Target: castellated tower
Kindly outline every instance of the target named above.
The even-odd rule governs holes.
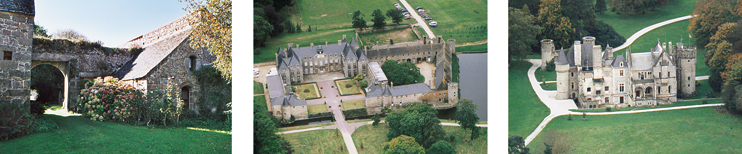
[[[556,99],[561,100],[570,98],[569,97],[569,89],[568,85],[569,81],[569,75],[568,77],[570,67],[565,52],[564,54],[564,49],[561,49],[555,62],[557,75],[557,94]]]
[[[675,60],[677,65],[678,81],[679,92],[679,96],[688,96],[694,93],[696,89],[695,88],[695,77],[696,73],[695,72],[696,68],[695,65],[697,61],[696,58],[696,53],[697,51],[695,47],[684,47],[682,43],[677,43],[677,45],[673,47],[675,55]]]
[[[554,56],[555,55],[551,54],[555,52],[555,48],[553,42],[553,40],[549,39],[543,39],[545,40],[541,40],[541,50],[542,60],[541,71],[546,71],[546,66],[550,60],[552,60]]]

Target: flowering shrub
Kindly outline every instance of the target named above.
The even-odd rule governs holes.
[[[85,89],[81,89],[80,98],[77,103],[78,107],[77,110],[84,116],[96,121],[100,121],[109,120],[127,122],[136,120],[137,110],[135,107],[143,102],[144,98],[142,92],[131,86],[122,82],[115,78],[109,76],[109,77],[93,79],[93,85]]]

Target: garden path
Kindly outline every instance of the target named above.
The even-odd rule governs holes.
[[[407,3],[406,0],[400,0],[401,4],[404,5],[405,9],[407,9],[413,17],[414,18],[417,20],[419,26],[423,28],[427,34],[429,38],[434,37],[436,37],[424,20],[421,18],[419,14],[417,14],[417,11]]]

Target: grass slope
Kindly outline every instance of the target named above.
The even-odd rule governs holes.
[[[310,24],[313,28],[318,27],[319,29],[344,28],[350,28],[352,25],[352,13],[359,10],[364,14],[363,18],[369,27],[374,23],[370,20],[373,18],[372,14],[375,9],[380,9],[385,16],[387,10],[396,9],[393,4],[395,2],[400,2],[393,0],[368,0],[364,1],[346,0],[298,0],[297,3],[300,14],[293,14],[294,23],[300,20],[302,27],[306,29]],[[388,16],[385,22],[388,24],[393,24]],[[411,20],[406,20],[399,24],[409,24]]]
[[[556,117],[543,131],[557,131],[563,133],[566,138],[572,140],[570,153],[742,153],[742,147],[737,145],[742,142],[742,127],[738,124],[742,122],[742,117],[738,115],[729,115],[719,114],[713,111],[713,107],[701,108],[619,115],[588,116],[587,121],[577,120],[568,121],[566,116]],[[528,146],[533,151],[543,151],[542,133]]]
[[[431,29],[435,35],[442,35],[444,39],[456,39],[456,44],[461,44],[488,40],[487,39],[487,32],[486,28],[476,28],[482,26],[487,27],[487,0],[442,0],[426,1],[406,1],[414,8],[421,6],[425,11],[434,21],[438,22],[438,27],[431,27]]]
[[[348,153],[348,151],[343,140],[342,134],[339,138],[336,138],[336,129],[323,129],[321,130],[316,130],[297,133],[288,134],[280,135],[283,137],[289,142],[295,151],[295,153],[317,154],[336,153],[340,153],[341,146],[344,150],[344,153]]]
[[[54,121],[59,125],[59,129],[49,132],[39,133],[11,140],[0,142],[0,150],[3,153],[231,153],[231,134],[226,134],[206,131],[192,130],[185,128],[155,128],[139,127],[111,122],[98,122],[77,116],[65,117],[54,115],[45,115]]]
[[[263,83],[262,83],[255,81],[254,82],[254,94],[264,94],[264,88]]]
[[[296,33],[287,33],[279,34],[278,36],[272,37],[269,41],[265,42],[265,46],[257,49],[261,53],[258,55],[254,55],[254,63],[259,63],[275,61],[275,54],[279,48],[285,49],[288,47],[288,43],[295,43],[291,48],[295,48],[297,43],[302,47],[310,46],[310,43],[314,43],[316,45],[325,44],[325,42],[330,43],[337,43],[337,40],[341,40],[343,35],[345,35],[348,41],[355,37],[355,31],[352,29],[342,29],[338,30],[337,29],[333,30],[324,30],[308,32]]]
[[[263,95],[260,96],[254,96],[254,103],[258,104],[260,106],[258,107],[263,107],[267,109],[268,111],[272,109],[269,109],[270,105],[271,104],[267,104],[268,102],[266,100],[265,96]]]
[[[508,78],[508,136],[517,135],[525,137],[531,133],[538,125],[550,112],[548,108],[542,103],[531,86],[527,77],[527,71],[532,65],[531,63],[524,61],[515,61],[510,64]]]
[[[596,14],[598,20],[601,20],[606,23],[610,25],[620,34],[627,38],[642,29],[648,26],[667,20],[688,15],[692,13],[695,7],[696,0],[675,0],[670,2],[666,5],[658,8],[654,11],[647,11],[646,14],[634,16],[624,15],[620,15],[610,11],[607,11],[602,14]],[[688,30],[687,29],[682,31],[684,32]]]
[[[380,44],[386,44],[390,43],[389,40],[392,39],[394,43],[406,42],[413,41],[418,39],[416,35],[411,31],[409,27],[408,28],[402,29],[397,29],[383,32],[373,33],[360,34],[359,36],[362,41],[363,41],[365,46],[369,46],[376,45],[376,41]]]

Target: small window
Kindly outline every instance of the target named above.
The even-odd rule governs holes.
[[[622,70],[619,71],[620,75],[620,76],[624,76],[624,71]]]
[[[690,77],[688,77],[689,82],[690,81]]]
[[[5,54],[3,54],[4,56],[3,60],[12,60],[12,52],[10,51],[6,51],[2,52]]]
[[[587,89],[587,92],[591,92],[591,88],[589,86]]]
[[[196,70],[197,62],[196,57],[194,56],[190,56],[188,60],[189,66],[189,70]]]
[[[605,91],[609,91],[609,87],[607,85],[605,88]]]
[[[601,93],[600,89],[599,91],[598,89],[596,92],[597,95],[600,95]]]

